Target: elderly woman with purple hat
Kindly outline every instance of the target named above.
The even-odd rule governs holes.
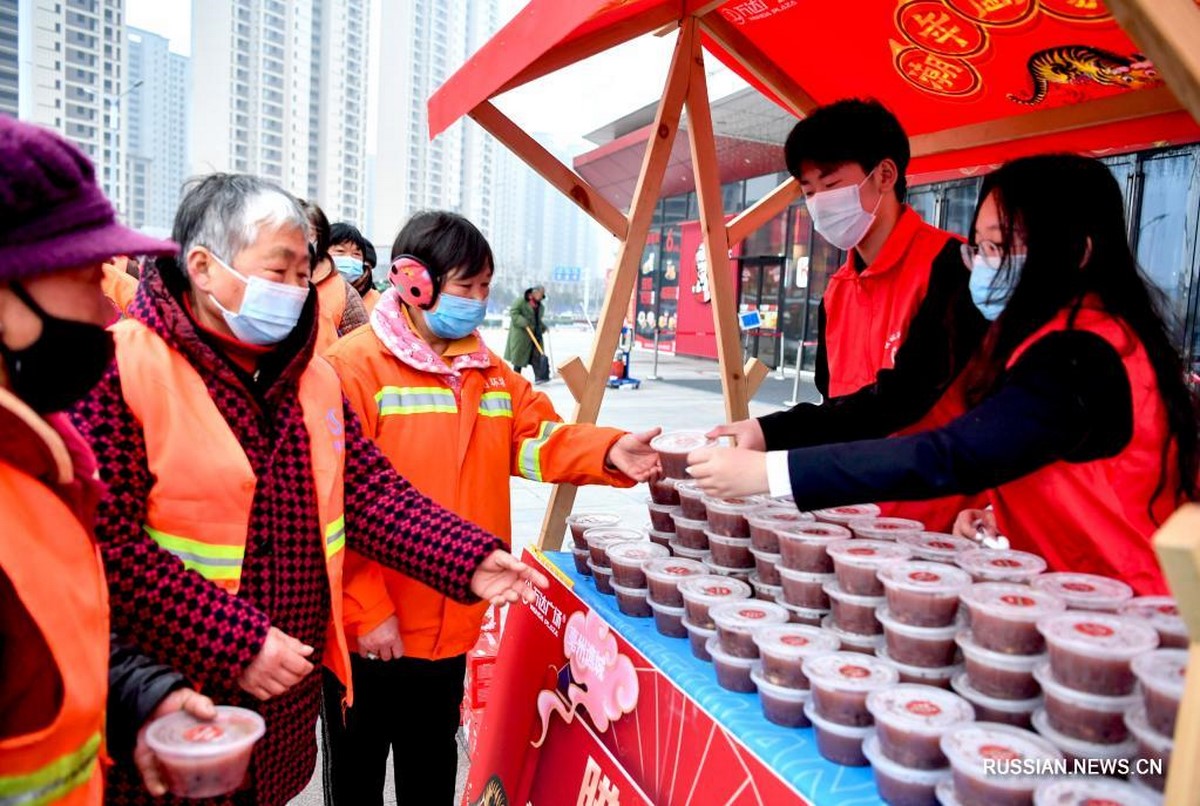
[[[180,675],[120,646],[112,649],[112,692],[108,692],[110,654],[107,588],[92,531],[96,504],[101,494],[93,455],[62,412],[84,396],[105,372],[113,356],[112,336],[104,329],[116,313],[102,292],[102,263],[118,253],[172,254],[176,245],[143,236],[116,223],[113,209],[95,182],[93,166],[75,147],[48,131],[0,115],[0,497],[0,789],[3,803],[101,804],[101,746],[114,756],[130,752],[137,727],[154,715],[184,708],[203,718],[212,716],[213,703],[188,688]],[[152,756],[140,743],[136,758],[152,793],[165,791]]]

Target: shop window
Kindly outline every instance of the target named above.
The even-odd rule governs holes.
[[[1187,301],[1192,288],[1196,249],[1198,207],[1200,203],[1200,171],[1195,150],[1148,159],[1142,165],[1142,183],[1135,238],[1137,259],[1147,277],[1167,295],[1177,322],[1184,323],[1187,313]]]

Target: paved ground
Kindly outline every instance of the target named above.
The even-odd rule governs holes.
[[[706,429],[724,420],[724,411],[716,362],[660,354],[658,368],[659,380],[649,380],[653,356],[647,351],[634,351],[632,375],[643,379],[640,389],[625,388],[607,391],[599,420],[601,424],[637,431],[659,426],[669,429]],[[536,542],[552,487],[519,479],[512,479],[514,550],[519,554],[524,547]],[[577,497],[576,509],[601,509],[620,513],[627,522],[640,525],[648,522],[645,504],[648,493],[644,485],[625,490],[597,487],[581,488]],[[780,379],[772,372],[751,404],[751,414],[757,416],[774,411],[793,396],[794,375]],[[551,353],[559,362],[572,355],[587,355],[592,336],[584,329],[555,329],[550,336]],[[550,396],[560,414],[569,419],[575,403],[562,380],[557,378],[540,388]],[[319,806],[322,802],[319,769],[308,789],[293,801],[293,806]],[[811,401],[819,399],[809,377],[802,375],[797,399]],[[503,351],[505,331],[486,331],[485,338],[494,350]],[[460,792],[467,765],[465,755],[460,761]],[[393,803],[390,770],[386,804]]]

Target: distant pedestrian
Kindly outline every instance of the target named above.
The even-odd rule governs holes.
[[[375,251],[359,230],[349,223],[337,222],[330,229],[330,239],[329,254],[337,270],[359,294],[369,316],[380,296],[380,292],[373,288],[372,270],[375,264]],[[368,250],[371,258],[368,264]]]
[[[536,385],[549,381],[549,360],[545,353],[544,338],[547,327],[544,321],[544,303],[546,296],[544,288],[539,285],[526,290],[522,298],[515,301],[509,309],[510,327],[504,358],[512,364],[515,371],[520,372],[526,364],[533,368]]]

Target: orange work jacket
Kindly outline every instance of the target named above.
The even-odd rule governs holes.
[[[128,307],[136,296],[138,285],[138,280],[126,272],[126,268],[130,259],[126,257],[115,257],[112,261],[102,264],[102,290],[105,295],[119,310],[123,316],[126,312]]]
[[[318,329],[315,350],[316,354],[321,355],[338,340],[347,300],[346,284],[338,271],[334,270],[316,285],[318,297]]]

